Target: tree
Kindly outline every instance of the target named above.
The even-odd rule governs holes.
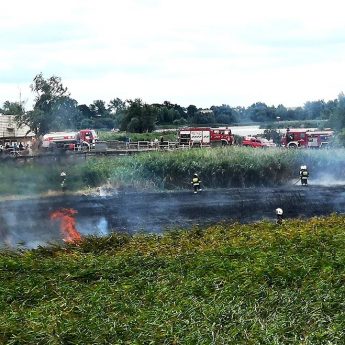
[[[67,128],[72,129],[76,127],[78,121],[81,117],[77,107],[77,102],[71,98],[67,88],[62,85],[61,78],[53,76],[45,80],[42,73],[40,74],[36,75],[33,82],[30,86],[32,91],[36,94],[33,110],[25,113],[16,115],[16,122],[20,125],[25,124],[37,135],[41,135],[53,130],[58,130]]]
[[[50,123],[49,130],[60,131],[67,129],[73,129],[80,128],[80,123],[82,122],[83,118],[82,114],[79,110],[77,101],[69,97],[63,96],[56,100],[52,105],[51,112],[52,118],[52,122]]]
[[[142,99],[135,99],[134,101],[130,100],[128,101],[129,105],[125,111],[125,115],[121,124],[120,128],[125,131],[142,133],[145,132],[153,132],[157,118],[157,111],[156,107],[147,104],[143,104]]]
[[[287,120],[288,115],[288,111],[286,107],[284,107],[281,103],[276,109],[276,119],[280,121]]]
[[[94,114],[91,110],[86,104],[81,104],[83,105],[78,105],[77,107],[83,118],[87,118],[88,119],[93,117],[94,115]]]
[[[199,109],[195,114],[192,120],[193,123],[198,124],[202,124],[204,125],[209,124],[213,124],[215,121],[214,111],[207,109]]]
[[[89,107],[93,114],[94,112],[95,116],[102,117],[109,117],[110,115],[110,113],[104,101],[102,100],[95,100]]]
[[[108,105],[108,111],[116,115],[117,113],[122,111],[126,109],[126,102],[121,100],[120,98],[115,98],[111,100],[110,101]]]
[[[1,112],[5,115],[14,115],[23,114],[25,113],[24,104],[23,102],[15,102],[5,101],[2,108],[0,108],[0,112]]]
[[[259,103],[252,104],[247,110],[249,113],[250,119],[253,121],[260,122],[269,121],[273,121],[276,119],[276,115],[275,108],[273,107],[268,107],[265,103],[257,102]]]
[[[326,108],[326,105],[324,101],[323,100],[319,100],[319,101],[306,102],[304,106],[304,109],[306,113],[306,119],[320,119],[322,118]]]
[[[108,107],[108,111],[110,115],[111,118],[114,119],[114,126],[116,127],[120,127],[122,122],[124,119],[125,115],[125,111],[127,107],[126,101],[123,101],[119,98],[114,98],[109,102]]]
[[[211,109],[214,113],[216,122],[220,124],[229,124],[237,122],[236,114],[229,105],[222,104],[224,105],[220,106],[212,106]]]
[[[198,110],[198,108],[194,105],[189,105],[187,108],[187,117],[189,120],[193,119]]]
[[[344,93],[340,93],[338,96],[337,103],[333,113],[331,115],[329,119],[328,125],[332,128],[338,131],[339,131],[345,128],[345,97]]]

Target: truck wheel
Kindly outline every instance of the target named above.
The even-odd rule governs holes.
[[[287,147],[290,148],[296,149],[297,147],[297,145],[296,144],[292,144]]]

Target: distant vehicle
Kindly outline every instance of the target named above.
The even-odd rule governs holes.
[[[178,141],[179,145],[200,146],[209,146],[207,145],[215,146],[220,145],[218,146],[231,145],[234,143],[234,137],[232,134],[230,129],[226,127],[215,128],[205,127],[192,127],[188,128],[183,128],[179,129],[178,134]]]
[[[43,135],[43,140],[42,147],[46,149],[51,149],[56,148],[68,150],[73,150],[85,148],[90,149],[94,148],[95,144],[98,140],[97,134],[94,130],[88,129],[85,129],[74,132],[54,132]]]
[[[286,132],[283,136],[281,142],[282,146],[289,148],[324,148],[328,146],[333,139],[334,133],[332,130],[318,131],[309,130],[305,129],[293,129],[287,128]]]
[[[242,146],[257,148],[263,148],[272,147],[276,147],[276,145],[271,139],[270,141],[264,138],[258,137],[245,137],[242,142]]]

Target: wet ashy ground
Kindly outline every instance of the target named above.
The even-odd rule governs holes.
[[[223,221],[228,222],[248,222],[266,219],[275,221],[275,210],[278,206],[283,209],[285,218],[300,217],[309,217],[317,215],[325,215],[334,212],[345,213],[345,186],[326,187],[322,186],[288,186],[272,188],[243,188],[206,190],[194,195],[192,191],[184,191],[144,193],[134,192],[123,192],[105,196],[73,196],[69,195],[19,200],[4,201],[0,202],[0,244],[8,244],[15,247],[19,243],[25,247],[36,247],[50,242],[61,241],[61,237],[58,221],[50,219],[51,213],[62,208],[73,209],[77,211],[75,217],[77,230],[83,235],[92,234],[104,235],[112,231],[120,231],[133,232],[142,231],[158,233],[169,229],[214,223]]]

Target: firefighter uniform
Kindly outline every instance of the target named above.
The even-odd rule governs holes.
[[[276,211],[276,215],[277,219],[276,220],[276,224],[282,224],[283,220],[283,210],[281,208],[277,208]]]
[[[195,174],[193,176],[192,183],[194,190],[195,195],[198,191],[201,191],[200,185],[201,181],[198,176],[199,175]]]
[[[63,170],[60,175],[61,183],[60,182],[61,189],[64,193],[66,189],[66,177],[67,175]]]
[[[303,165],[302,167],[301,165],[300,173],[301,185],[305,185],[305,187],[308,183],[309,171],[308,173],[307,166]]]

